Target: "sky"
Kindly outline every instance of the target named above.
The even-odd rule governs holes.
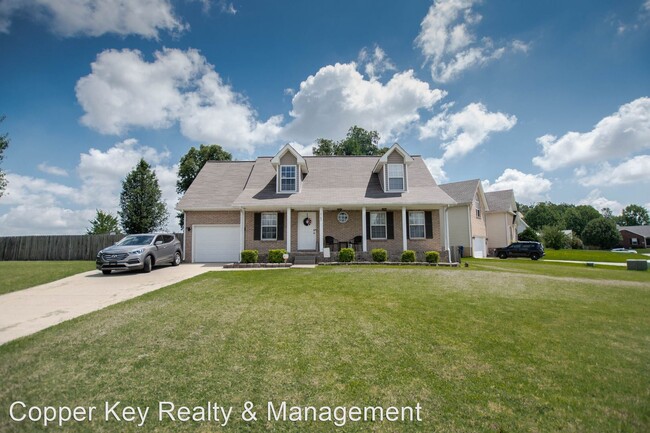
[[[11,140],[1,167],[7,174],[8,188],[0,199],[0,235],[57,234],[84,234],[98,209],[117,214],[122,180],[141,157],[153,165],[170,212],[169,230],[177,230],[174,207],[178,199],[175,189],[178,161],[193,145],[218,143],[241,161],[272,155],[287,142],[307,156],[316,138],[342,139],[352,125],[379,132],[382,146],[397,142],[411,154],[422,156],[438,184],[480,178],[486,191],[513,188],[518,202],[529,204],[546,200],[611,208],[616,213],[632,202],[650,208],[650,0],[574,0],[562,2],[529,2],[498,0],[412,0],[405,2],[370,0],[309,2],[282,0],[78,0],[1,0],[0,5],[0,113],[6,116],[0,128]]]

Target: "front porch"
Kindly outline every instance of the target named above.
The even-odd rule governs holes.
[[[414,250],[418,256],[423,258],[425,251],[439,251],[442,257],[449,257],[444,253],[449,249],[447,208],[372,208],[368,207],[327,209],[320,207],[316,209],[248,210],[242,210],[244,249],[258,249],[261,258],[273,249],[285,249],[291,255],[292,259],[296,256],[315,256],[318,261],[336,261],[340,249],[348,247],[355,249],[358,260],[371,260],[370,252],[375,248],[382,248],[388,251],[390,260],[398,260],[404,250]]]

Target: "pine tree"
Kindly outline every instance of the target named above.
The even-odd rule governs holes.
[[[134,169],[128,174],[123,182],[120,197],[120,208],[118,212],[123,230],[127,234],[152,232],[163,229],[166,225],[168,218],[168,214],[165,203],[161,199],[161,192],[156,174],[147,162],[141,159]]]

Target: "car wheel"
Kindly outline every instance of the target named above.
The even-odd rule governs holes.
[[[152,268],[152,263],[151,256],[147,256],[144,261],[143,271],[144,273],[148,273],[151,272]]]
[[[508,257],[507,254],[508,253],[502,252],[500,253],[499,253],[498,257],[501,259],[506,259]]]
[[[172,263],[173,266],[177,266],[180,265],[182,259],[180,251],[176,251],[174,255],[174,257]]]
[[[108,275],[111,274],[111,270],[102,270],[102,272],[104,275]]]
[[[538,253],[532,253],[530,257],[531,259],[536,261],[536,259],[537,261],[540,257]]]

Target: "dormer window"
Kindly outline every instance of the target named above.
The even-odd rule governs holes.
[[[405,186],[404,177],[405,173],[403,164],[387,164],[388,182],[388,191],[404,191],[404,184]]]
[[[297,165],[280,165],[280,192],[296,192],[297,188]]]

